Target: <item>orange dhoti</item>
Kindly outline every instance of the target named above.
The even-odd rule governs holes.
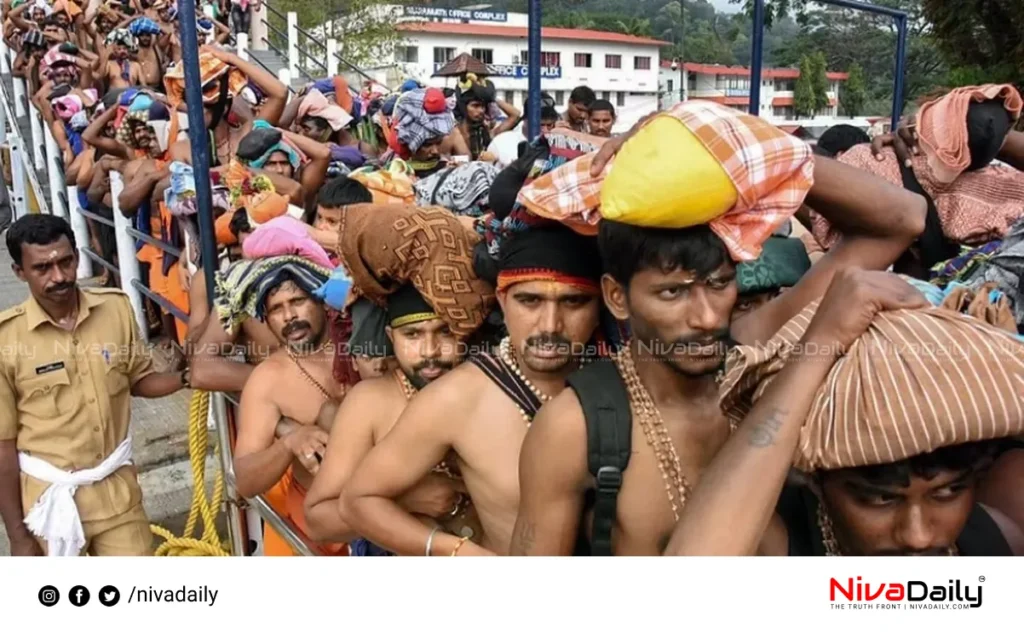
[[[307,490],[295,479],[290,466],[279,482],[265,494],[265,499],[280,516],[289,519],[304,535],[306,531],[306,523],[303,506]],[[297,555],[284,538],[266,524],[263,531],[265,556],[293,556]],[[313,550],[316,554],[324,556],[348,556],[348,545],[336,543],[316,543]]]

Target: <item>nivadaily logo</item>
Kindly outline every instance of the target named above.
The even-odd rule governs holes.
[[[834,608],[845,608],[847,602],[853,609],[955,609],[978,608],[982,606],[982,584],[985,580],[984,576],[979,577],[977,585],[971,585],[959,580],[949,580],[947,585],[936,584],[915,580],[900,582],[865,582],[861,576],[842,579],[831,578],[829,594]]]

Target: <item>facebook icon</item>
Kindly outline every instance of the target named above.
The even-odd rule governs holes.
[[[73,586],[69,593],[69,600],[74,606],[81,607],[88,603],[90,599],[90,592],[85,586]]]

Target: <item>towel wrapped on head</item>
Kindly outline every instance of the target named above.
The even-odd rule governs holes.
[[[230,265],[225,271],[216,272],[214,308],[224,330],[231,336],[247,318],[265,319],[265,299],[268,292],[285,280],[291,280],[312,296],[331,274],[330,269],[320,266],[301,256],[288,255],[254,260],[241,260]]]
[[[869,328],[835,364],[817,391],[795,455],[795,467],[806,472],[892,463],[952,445],[1024,434],[1024,342],[980,320],[941,308],[880,312]],[[727,356],[725,377],[720,389],[720,405],[732,422],[740,422],[793,354],[817,309],[816,301],[795,317],[762,347],[738,346]]]
[[[456,336],[468,337],[481,325],[493,306],[494,287],[477,276],[473,266],[473,248],[478,238],[467,230],[451,212],[439,207],[417,207],[402,205],[357,204],[348,207],[340,231],[340,252],[343,262],[360,294],[382,306],[390,294],[406,283],[412,283]]]
[[[285,139],[282,132],[263,120],[258,120],[253,123],[251,131],[241,139],[235,155],[251,167],[262,169],[272,153],[281,152],[287,155],[290,164],[295,171],[304,163],[305,155]]]
[[[454,118],[448,107],[442,91],[434,88],[412,90],[401,94],[396,103],[393,116],[399,147],[391,147],[404,158],[417,151],[430,140],[444,137],[451,133],[455,126]]]
[[[131,34],[135,36],[136,38],[141,35],[160,35],[162,31],[158,24],[150,18],[140,17],[134,20],[129,24],[128,28]]]

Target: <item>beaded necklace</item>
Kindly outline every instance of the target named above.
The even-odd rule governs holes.
[[[664,421],[652,398],[640,379],[632,356],[630,342],[626,341],[619,352],[614,356],[614,361],[626,385],[631,404],[648,443],[653,449],[675,519],[679,520],[681,508],[685,505],[690,490],[690,486],[684,475],[679,458]]]
[[[500,342],[498,350],[498,359],[519,378],[522,382],[538,399],[543,404],[551,400],[552,397],[538,389],[522,372],[517,362],[511,349],[510,338],[505,336]],[[518,407],[524,419],[528,425],[532,422],[532,418],[522,407]]]
[[[842,550],[835,535],[832,520],[825,509],[823,504],[819,503],[817,510],[817,522],[822,535],[822,541],[826,552],[826,556],[843,556]],[[958,548],[955,544],[947,549],[947,556],[959,556]]]
[[[315,387],[321,394],[325,401],[329,401],[333,399],[332,394],[318,381],[311,375],[301,363],[299,359],[290,347],[286,347],[288,356],[294,363],[308,383]]]

